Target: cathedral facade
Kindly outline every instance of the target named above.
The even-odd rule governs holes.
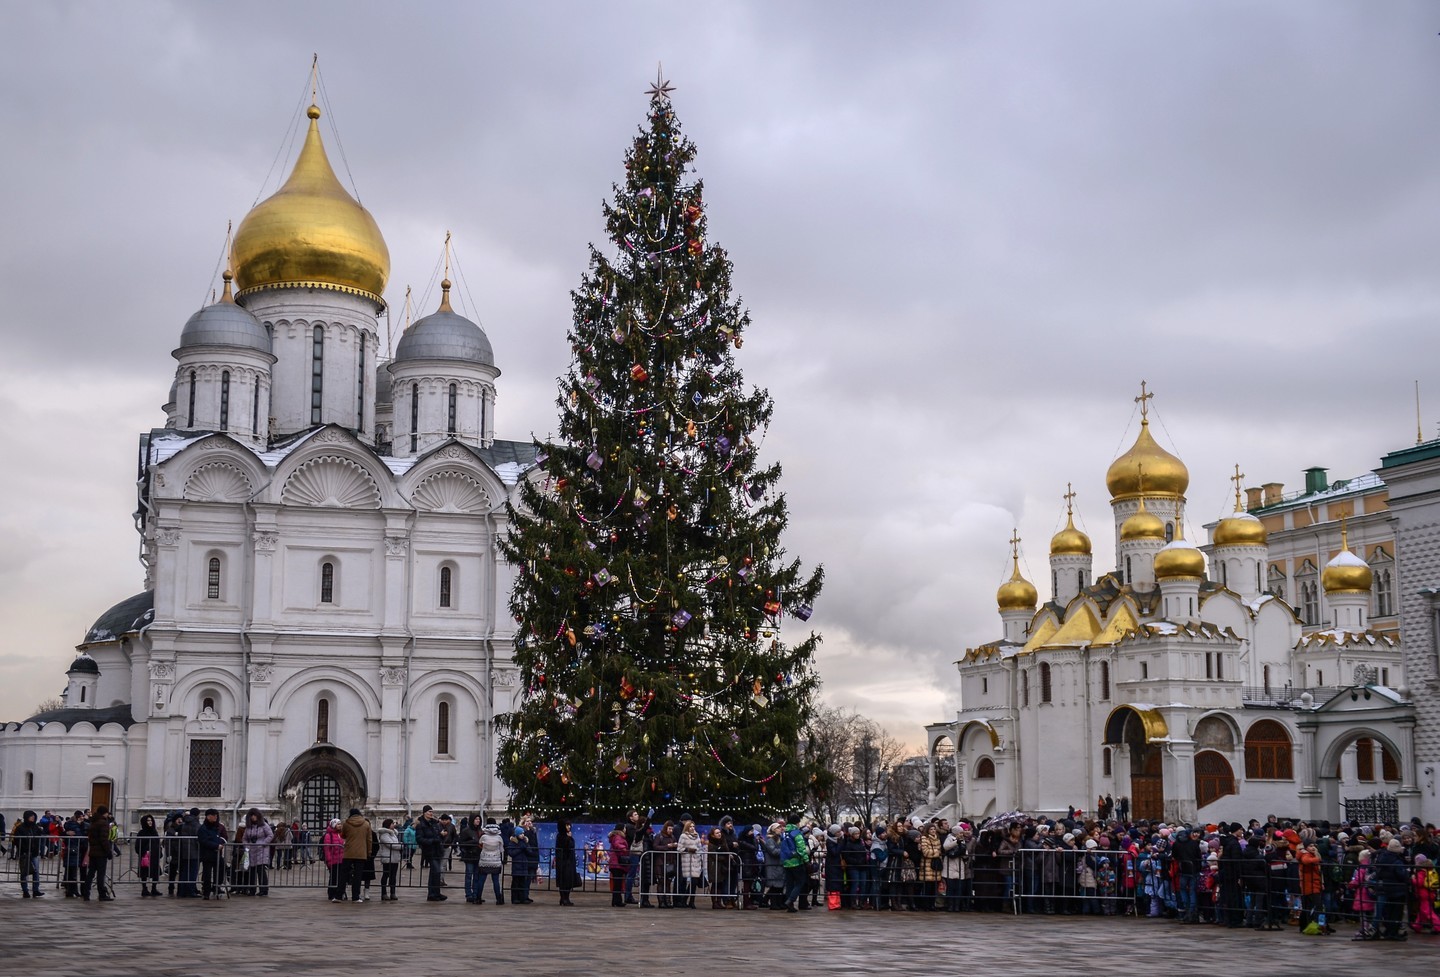
[[[390,256],[375,220],[337,181],[321,141],[318,107],[311,106],[305,140],[288,181],[251,211],[236,230],[222,297],[192,316],[181,331],[165,426],[140,437],[137,519],[145,589],[99,616],[69,670],[63,707],[0,727],[0,810],[81,808],[105,802],[130,826],[143,814],[190,806],[261,810],[314,825],[355,805],[374,813],[406,813],[427,803],[459,810],[503,809],[508,795],[495,773],[494,718],[510,710],[518,691],[508,601],[512,571],[496,546],[507,530],[506,500],[534,461],[533,445],[495,439],[496,363],[483,329],[452,310],[446,279],[438,310],[407,327],[390,361],[382,363],[378,328]]]
[[[1143,389],[1140,433],[1134,445],[1112,463],[1105,477],[1113,514],[1115,569],[1095,571],[1092,543],[1067,510],[1065,527],[1050,540],[1048,600],[1020,572],[1018,539],[1012,540],[1013,573],[996,594],[1002,636],[965,652],[958,662],[962,706],[954,719],[928,726],[932,811],[976,817],[1014,808],[1055,814],[1071,806],[1092,812],[1101,797],[1124,798],[1130,816],[1192,821],[1244,820],[1269,814],[1338,819],[1345,803],[1383,799],[1405,818],[1422,813],[1416,722],[1391,575],[1400,560],[1382,481],[1372,474],[1329,486],[1321,468],[1307,472],[1306,491],[1286,497],[1274,482],[1242,499],[1242,475],[1235,469],[1235,512],[1209,526],[1210,541],[1200,546],[1186,538],[1188,469],[1152,438]]]

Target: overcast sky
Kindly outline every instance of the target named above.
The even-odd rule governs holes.
[[[74,646],[96,615],[143,586],[133,525],[136,434],[160,423],[180,327],[211,291],[226,228],[289,171],[284,153],[316,50],[331,111],[322,128],[343,181],[344,162],[390,245],[392,308],[431,282],[445,229],[453,231],[470,314],[485,325],[501,368],[498,436],[523,440],[553,428],[555,378],[567,368],[568,297],[603,230],[600,209],[647,104],[642,92],[663,60],[680,120],[698,147],[712,238],[726,247],[754,322],[738,362],[777,402],[764,457],[782,461],[791,505],[790,551],[828,571],[815,617],[827,701],[859,707],[908,741],[959,705],[953,662],[967,646],[998,636],[993,591],[1008,574],[1007,538],[1018,525],[1029,575],[1046,592],[1048,538],[1063,522],[1063,487],[1075,483],[1079,520],[1095,537],[1097,568],[1112,564],[1105,469],[1137,432],[1133,399],[1142,378],[1156,391],[1156,437],[1190,467],[1190,536],[1230,507],[1230,467],[1293,487],[1312,463],[1350,477],[1415,439],[1414,379],[1421,379],[1427,437],[1437,435],[1440,292],[1440,6],[1419,2],[800,3],[743,3],[0,3],[0,297],[3,301],[0,413],[9,441],[0,473],[0,719],[20,719],[59,689]]]

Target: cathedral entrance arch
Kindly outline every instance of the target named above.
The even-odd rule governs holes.
[[[1128,757],[1130,780],[1130,816],[1138,819],[1157,820],[1164,816],[1164,783],[1162,747],[1160,742],[1168,738],[1168,727],[1158,711],[1137,706],[1117,706],[1106,720],[1104,745],[1124,747],[1124,754]]]
[[[296,757],[284,774],[281,785],[281,796],[284,800],[285,816],[290,819],[298,818],[307,830],[317,831],[334,818],[342,818],[351,807],[365,807],[368,793],[364,771],[355,758],[345,751],[331,745],[319,745]]]

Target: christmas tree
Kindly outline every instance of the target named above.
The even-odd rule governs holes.
[[[694,145],[682,135],[663,79],[650,88],[649,114],[625,158],[625,179],[603,211],[614,257],[592,246],[589,269],[573,294],[572,363],[560,383],[558,435],[537,447],[538,471],[523,486],[502,551],[519,570],[510,605],[518,623],[516,656],[525,686],[517,710],[501,719],[500,772],[513,791],[512,804],[548,813],[608,815],[632,808],[741,813],[784,810],[827,775],[806,758],[800,745],[818,686],[812,658],[819,639],[806,625],[824,577],[819,568],[807,573],[781,548],[787,513],[778,464],[761,465],[760,454],[773,406],[766,390],[746,389],[735,359],[751,321],[731,292],[731,264],[724,251],[707,239],[702,184],[693,174]],[[781,633],[788,620],[806,633],[790,644]]]

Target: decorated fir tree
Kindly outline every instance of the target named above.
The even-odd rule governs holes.
[[[647,117],[625,159],[625,179],[603,210],[614,256],[592,247],[589,269],[573,294],[572,363],[560,385],[558,436],[539,446],[536,476],[524,485],[503,552],[520,569],[510,605],[518,623],[517,652],[525,689],[517,710],[503,718],[500,765],[517,807],[603,817],[632,807],[717,813],[779,810],[794,804],[826,774],[806,758],[800,746],[818,684],[812,660],[819,639],[804,623],[821,588],[822,570],[805,571],[781,546],[788,515],[777,464],[760,462],[773,404],[766,390],[746,389],[735,359],[751,321],[731,294],[731,264],[724,251],[707,239],[702,184],[692,176],[695,147],[681,133],[665,83],[657,77]]]

